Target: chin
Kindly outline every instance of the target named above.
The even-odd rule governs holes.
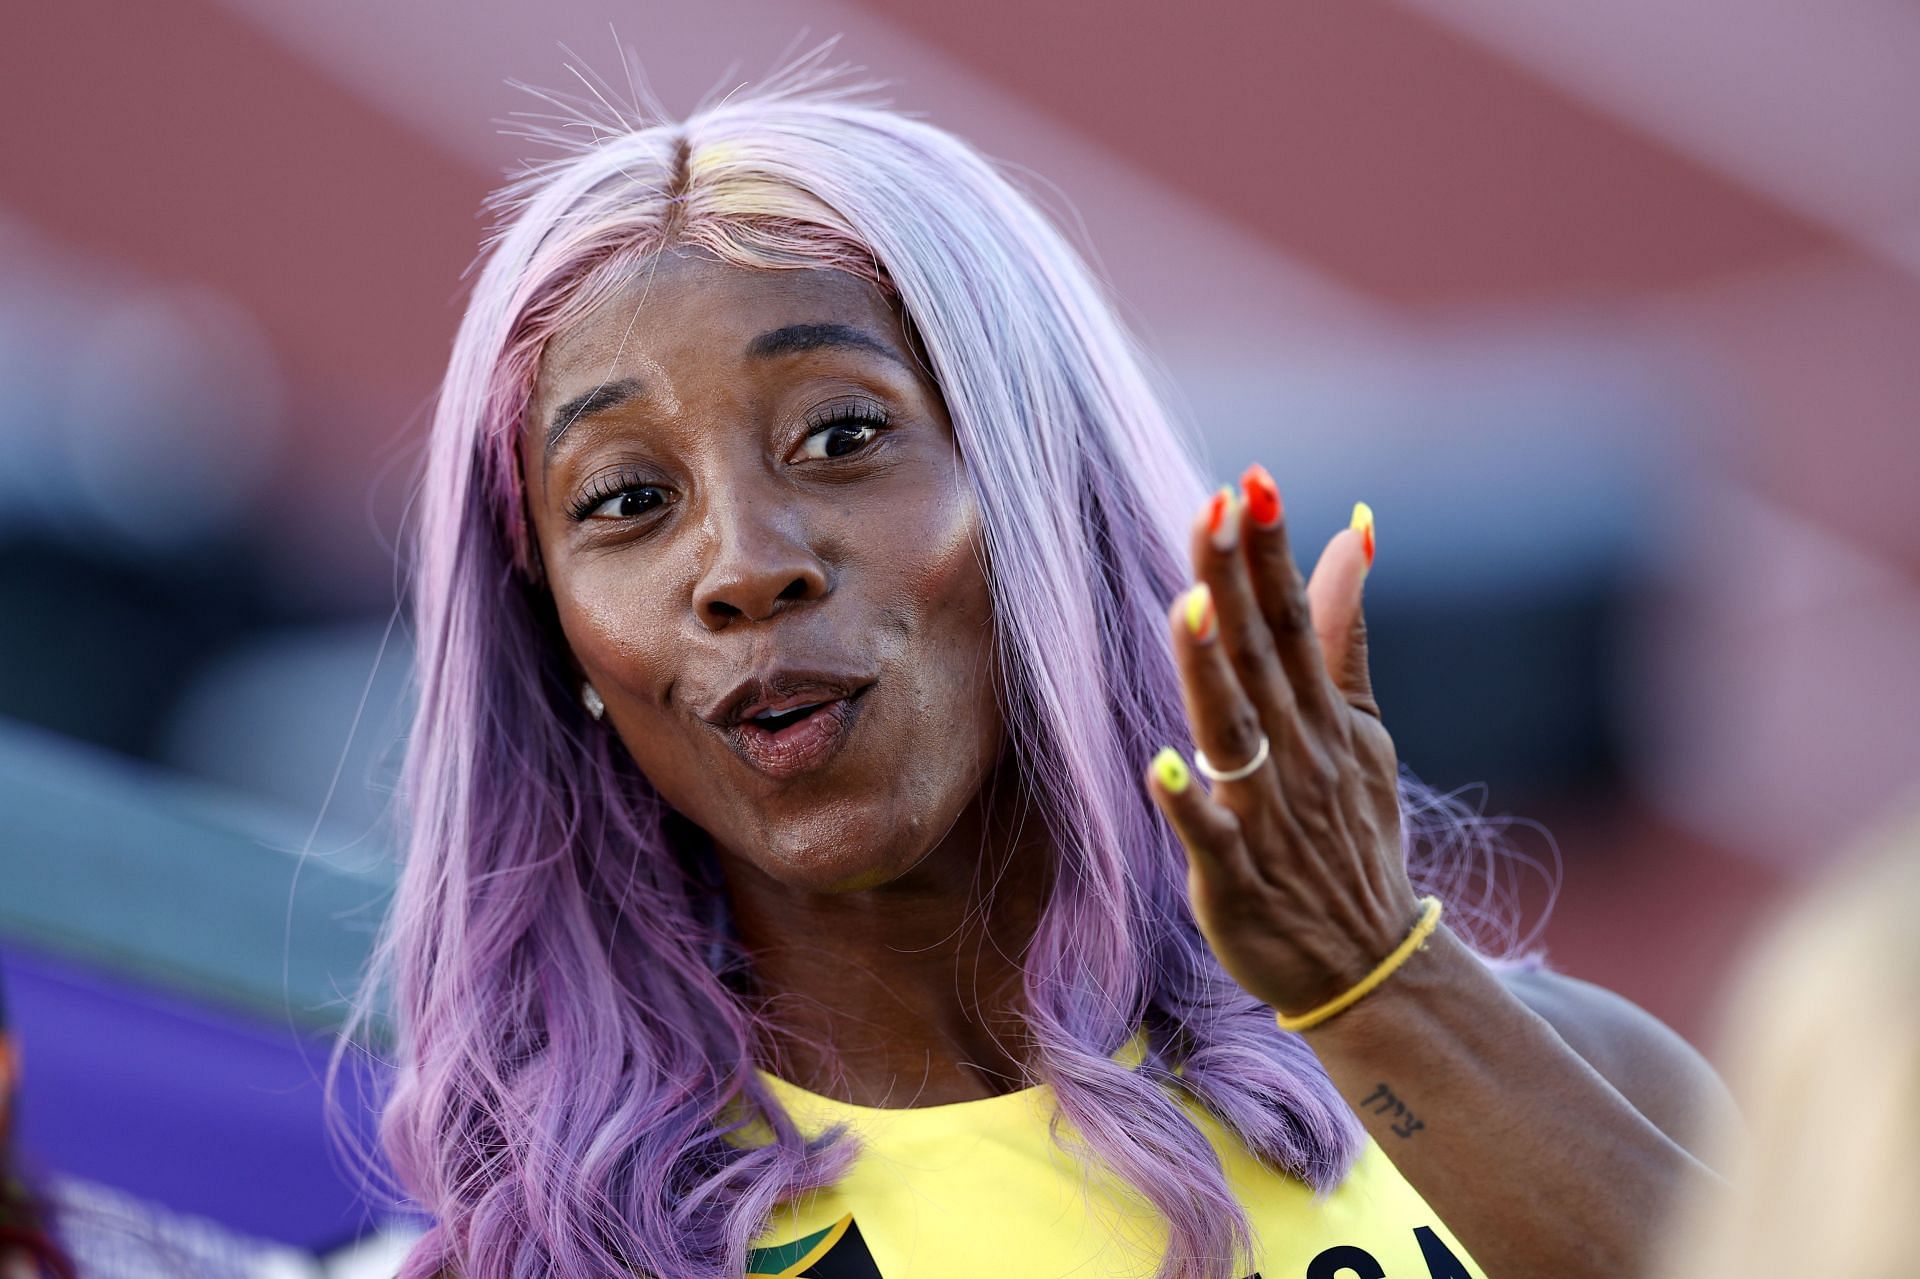
[[[908,833],[923,823],[872,813],[852,814],[837,806],[831,810],[764,826],[743,850],[746,859],[784,886],[808,892],[837,893],[854,892],[881,886],[910,871],[929,851]]]
[[[840,894],[880,888],[916,871],[949,835],[973,828],[969,818],[1001,743],[986,732],[955,734],[949,720],[933,729],[876,736],[878,740],[838,756],[828,768],[768,792],[753,784],[712,786],[699,796],[702,825],[734,861],[745,863],[775,882],[794,891]],[[970,866],[979,858],[978,847],[952,850]],[[919,741],[916,748],[903,748],[902,741]]]

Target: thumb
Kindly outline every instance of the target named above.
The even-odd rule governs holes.
[[[1332,537],[1319,559],[1307,588],[1309,606],[1328,676],[1351,706],[1378,719],[1381,713],[1372,690],[1363,599],[1364,581],[1369,569],[1369,553],[1372,541],[1371,514],[1361,503],[1356,510],[1356,524]]]

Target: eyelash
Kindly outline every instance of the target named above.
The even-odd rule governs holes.
[[[884,410],[863,401],[855,401],[840,405],[830,406],[822,411],[818,419],[810,421],[802,444],[816,436],[839,426],[872,427],[878,432],[887,428],[891,424]],[[873,441],[863,442],[863,448]],[[837,458],[815,460],[838,460]]]
[[[659,491],[663,486],[649,482],[635,471],[622,471],[596,478],[585,493],[571,505],[568,513],[575,522],[585,522],[596,508],[612,498],[626,494],[650,489]]]
[[[649,482],[633,471],[620,471],[595,479],[587,491],[570,506],[568,513],[574,522],[585,522],[598,507],[614,497],[643,490],[660,490],[662,486]],[[818,420],[809,422],[804,441],[838,426],[869,427],[884,431],[891,423],[885,412],[871,405],[855,403],[830,409]]]

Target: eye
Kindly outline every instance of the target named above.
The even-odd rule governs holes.
[[[815,425],[802,443],[799,453],[800,459],[825,460],[847,456],[864,448],[887,427],[885,416],[869,408],[855,406],[835,413],[831,420]]]
[[[659,489],[649,486],[623,491],[599,503],[586,514],[585,518],[634,518],[664,503],[664,497]]]
[[[666,489],[629,475],[616,473],[594,481],[580,498],[574,502],[569,511],[571,518],[578,522],[593,520],[634,520],[668,503]]]

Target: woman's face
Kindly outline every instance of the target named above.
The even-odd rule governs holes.
[[[546,346],[519,449],[531,518],[561,627],[578,668],[605,700],[605,719],[663,798],[713,836],[723,852],[794,888],[839,892],[884,884],[916,865],[968,809],[1001,751],[991,600],[979,549],[979,518],[938,388],[917,368],[899,318],[874,286],[844,271],[740,269],[691,252],[672,253]]]

